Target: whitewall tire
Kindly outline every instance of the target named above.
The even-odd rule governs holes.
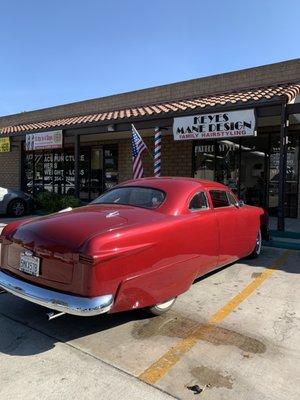
[[[262,239],[261,230],[259,229],[256,240],[255,247],[253,251],[249,256],[251,258],[256,258],[261,254],[262,244]]]
[[[163,314],[172,308],[176,300],[176,297],[175,297],[163,303],[158,304],[151,307],[147,308],[147,312],[153,315],[159,315]]]

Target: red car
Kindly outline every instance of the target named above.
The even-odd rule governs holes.
[[[256,257],[261,252],[262,231],[266,232],[266,219],[263,209],[242,204],[226,186],[215,182],[186,178],[163,177],[141,179],[124,183],[105,193],[88,206],[35,219],[16,221],[6,226],[0,237],[2,245],[0,276],[0,287],[17,296],[59,312],[85,316],[91,316],[106,312],[116,312],[141,308],[146,308],[156,315],[166,311],[173,305],[177,296],[187,291],[196,278],[213,270],[249,255]]]

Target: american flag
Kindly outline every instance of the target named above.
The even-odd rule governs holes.
[[[143,151],[147,148],[145,144],[136,129],[132,123],[132,134],[131,139],[132,149],[133,171],[133,179],[137,179],[143,177],[144,172],[141,159],[141,155]]]

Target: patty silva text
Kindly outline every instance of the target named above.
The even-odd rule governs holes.
[[[175,141],[176,140],[209,139],[214,138],[235,137],[244,136],[251,136],[255,135],[255,117],[254,110],[242,110],[240,111],[235,111],[219,113],[200,115],[189,116],[187,117],[174,118],[173,133]]]

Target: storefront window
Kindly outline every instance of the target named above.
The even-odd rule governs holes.
[[[278,207],[279,201],[279,176],[280,154],[280,143],[279,134],[270,136],[270,151],[269,149],[270,154],[269,165],[268,188],[268,211],[271,216],[277,216]]]
[[[107,146],[104,146],[104,190],[108,190],[110,189],[118,183],[118,149],[117,145],[111,145]]]
[[[72,149],[65,149],[64,152],[64,160],[65,180],[65,194],[72,195],[76,194],[75,193],[75,161],[74,150]]]
[[[64,152],[61,150],[55,150],[53,154],[53,172],[54,188],[54,192],[59,194],[63,194],[65,193],[64,174],[65,169],[64,166]]]
[[[103,152],[102,148],[92,148],[91,151],[91,166],[90,187],[90,198],[93,199],[97,198],[103,190],[102,191],[103,184],[102,186],[103,170]]]
[[[299,178],[298,174],[299,168],[299,137],[295,135],[290,135],[289,137],[287,153],[287,172],[286,176],[285,199],[285,217],[297,217],[298,211],[298,182]]]
[[[23,190],[35,196],[44,191],[54,192],[60,194],[64,194],[75,195],[75,157],[73,148],[68,148],[63,150],[47,150],[36,152],[25,152],[24,159],[24,181],[22,185]],[[118,145],[106,145],[95,147],[86,147],[80,149],[79,181],[80,185],[80,199],[89,201],[97,197],[104,191],[112,187],[118,183]]]
[[[269,141],[269,135],[260,135],[257,137],[241,138],[241,162],[240,185],[240,189],[239,196],[245,203],[260,206],[266,207],[267,195],[267,173]]]
[[[39,188],[39,192],[45,190],[51,192],[53,191],[53,153],[51,152],[44,152],[43,157],[44,173],[43,180],[41,180]]]
[[[24,177],[25,181],[24,183],[25,189],[29,194],[33,195],[33,182],[34,164],[33,153],[26,153],[25,157],[24,158],[24,163],[25,173]]]
[[[240,139],[231,139],[229,140],[220,140],[215,146],[216,154],[215,152],[216,170],[216,180],[224,184],[230,188],[234,193],[238,193],[239,166],[239,161]]]
[[[199,179],[214,180],[215,162],[215,142],[211,141],[203,141],[196,145],[194,149],[194,153],[195,157],[194,159],[195,167],[194,177]]]
[[[204,140],[196,142],[194,148],[194,177],[204,179],[215,180],[224,184],[231,188],[245,203],[266,208],[271,216],[277,216],[279,197],[278,193],[279,177],[280,147],[279,132],[267,134],[260,134],[257,136],[245,137],[237,139],[208,141]],[[299,136],[290,134],[287,152],[287,172],[285,182],[285,217],[297,217],[298,213],[299,147]]]
[[[89,180],[90,174],[90,149],[81,149],[80,156],[80,198],[84,200],[89,200],[89,196],[90,178]]]

